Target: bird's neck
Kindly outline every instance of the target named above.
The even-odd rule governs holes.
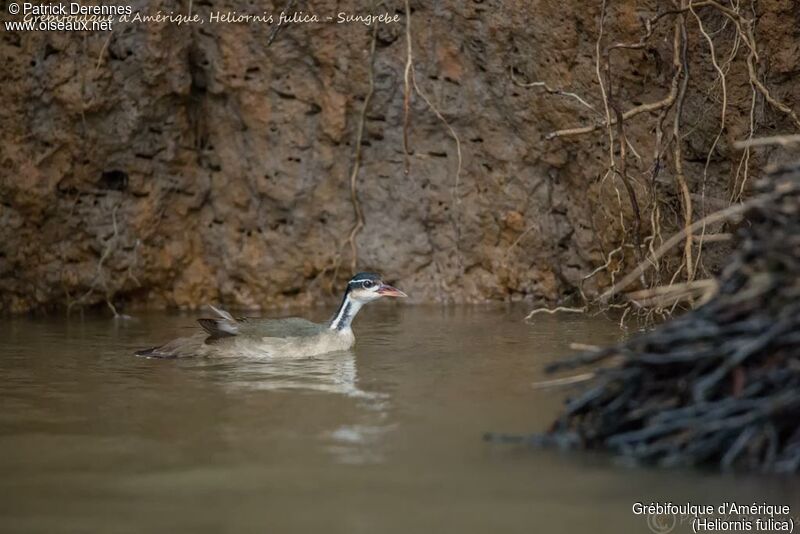
[[[341,304],[330,323],[330,329],[336,331],[343,331],[349,329],[352,321],[362,306],[362,302],[352,299],[348,290],[345,294]]]

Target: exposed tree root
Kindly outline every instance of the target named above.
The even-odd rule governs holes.
[[[734,142],[735,148],[742,149],[752,147],[760,147],[774,145],[787,146],[795,144],[800,144],[800,134],[793,135],[782,135],[754,138],[750,138],[746,140]]]
[[[523,88],[543,88],[547,93],[571,98],[575,100],[595,114],[600,115],[596,108],[581,97],[575,93],[552,88],[545,82],[541,81],[527,82],[523,82],[517,79],[514,73],[514,68],[510,66],[509,73],[511,81],[516,85]]]
[[[363,229],[365,222],[363,211],[358,195],[357,181],[362,159],[362,145],[366,120],[366,116],[374,91],[374,65],[377,36],[377,25],[373,25],[369,50],[368,87],[359,115],[349,182],[350,199],[352,204],[355,219],[346,239],[339,248],[330,266],[325,268],[321,274],[332,269],[331,283],[329,289],[331,291],[339,273],[343,257],[343,250],[349,246],[350,252],[350,270],[351,274],[357,271],[358,257],[358,251],[356,239],[359,233]]]
[[[452,218],[455,234],[455,241],[459,271],[463,274],[463,263],[460,248],[461,235],[460,222],[460,198],[459,191],[463,160],[462,148],[460,139],[454,128],[437,107],[418,85],[413,59],[412,34],[411,29],[412,25],[411,12],[409,0],[405,0],[407,53],[404,74],[404,119],[403,136],[406,176],[410,173],[410,153],[408,137],[410,109],[411,90],[423,100],[430,110],[446,128],[455,145],[456,150],[457,164],[451,198],[453,202]]]
[[[98,261],[93,279],[87,291],[76,300],[68,302],[67,309],[68,316],[75,306],[82,307],[93,293],[97,290],[98,286],[102,289],[107,307],[111,310],[115,318],[121,317],[113,303],[113,291],[109,288],[107,278],[106,272],[104,268],[106,262],[118,246],[120,235],[117,219],[117,215],[120,205],[118,204],[113,209],[111,214],[113,234],[106,242],[105,247]]]
[[[369,54],[369,73],[368,77],[369,83],[368,90],[360,113],[355,144],[352,168],[350,176],[350,194],[354,212],[355,222],[349,233],[347,242],[350,246],[351,252],[351,272],[355,272],[358,260],[356,237],[364,225],[364,216],[358,196],[357,185],[357,179],[361,164],[362,142],[366,119],[366,114],[374,92],[374,62],[377,37],[377,25],[374,25],[372,35]]]
[[[533,316],[543,313],[551,315],[558,313],[585,313],[587,308],[579,308],[559,306],[555,308],[538,308],[531,311],[528,314],[525,318],[526,321],[531,320]]]
[[[411,86],[410,83],[413,66],[413,58],[411,26],[411,13],[409,1],[405,0],[405,4],[406,24],[405,28],[406,46],[406,59],[404,71],[404,90],[403,109],[404,113],[403,126],[404,173],[409,176],[410,170],[409,126],[410,116]]]
[[[684,241],[686,237],[704,226],[732,219],[741,215],[752,207],[769,201],[769,195],[755,197],[742,204],[735,204],[723,210],[715,212],[683,229],[671,237],[653,253],[652,257],[640,264],[623,278],[619,283],[615,284],[599,297],[601,302],[606,302],[639,278],[642,272],[655,265],[657,261],[677,245]]]
[[[638,41],[603,44],[607,39],[606,14],[607,0],[600,7],[598,35],[595,45],[595,71],[599,86],[597,98],[603,104],[599,111],[590,99],[565,89],[555,89],[542,81],[520,82],[511,70],[512,82],[522,87],[541,88],[548,94],[570,98],[592,112],[595,120],[591,124],[553,131],[545,135],[546,139],[574,137],[604,130],[608,141],[608,164],[601,185],[608,178],[619,199],[620,191],[614,181],[620,178],[631,208],[625,216],[621,208],[617,222],[623,233],[623,240],[615,250],[619,253],[632,246],[637,266],[618,283],[614,277],[624,265],[624,258],[612,261],[613,253],[605,256],[604,263],[584,278],[584,282],[602,272],[610,274],[612,286],[593,304],[610,305],[610,299],[638,280],[643,292],[626,301],[651,315],[651,304],[659,314],[669,314],[681,301],[693,306],[706,301],[708,293],[699,289],[704,283],[692,284],[699,272],[706,272],[702,261],[704,244],[724,240],[716,237],[706,238],[707,225],[733,218],[755,204],[735,205],[707,214],[707,186],[711,173],[711,163],[727,128],[732,107],[729,92],[729,77],[737,59],[741,74],[751,87],[748,139],[733,146],[744,151],[731,172],[730,202],[740,201],[750,174],[751,146],[794,143],[800,136],[784,135],[762,141],[753,138],[758,126],[754,117],[758,98],[783,114],[800,128],[800,118],[793,109],[773,96],[758,74],[763,62],[759,56],[755,33],[756,15],[748,16],[741,2],[724,5],[714,0],[673,0],[673,6],[646,19]],[[672,21],[672,78],[668,92],[661,100],[639,104],[623,111],[622,90],[611,70],[611,54],[644,49],[665,21]],[[687,176],[684,149],[686,130],[684,111],[692,75],[687,51],[701,48],[686,29],[693,22],[715,75],[705,96],[707,101],[717,102],[719,123],[716,133],[707,150],[701,179],[691,181]],[[636,190],[640,183],[631,174],[629,153],[635,154],[640,165],[641,158],[627,139],[626,122],[643,115],[656,115],[653,127],[655,136],[646,197]],[[663,198],[665,190],[657,178],[666,165],[671,166],[674,191],[680,201],[680,213],[675,213],[682,229],[665,242],[662,238],[664,206],[671,207]],[[720,28],[709,31],[707,20],[715,15],[724,22]],[[683,244],[679,265],[668,254],[677,244]],[[660,290],[662,284],[676,284],[674,289]],[[693,79],[692,87],[700,86],[700,79]],[[724,44],[727,36],[731,38],[729,47]],[[587,300],[581,283],[580,293]],[[720,57],[718,52],[730,49]]]

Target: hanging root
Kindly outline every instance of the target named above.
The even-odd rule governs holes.
[[[455,240],[457,256],[459,263],[459,268],[463,273],[463,265],[460,248],[460,201],[459,190],[463,161],[463,157],[460,138],[449,122],[420,87],[417,82],[413,59],[411,23],[411,13],[409,0],[405,0],[406,22],[406,35],[407,51],[404,75],[404,113],[403,144],[405,160],[405,175],[410,174],[410,153],[408,136],[411,90],[423,100],[433,114],[442,122],[455,144],[457,160],[457,164],[451,196],[453,201],[452,219],[455,232]]]
[[[782,135],[757,138],[751,138],[742,141],[738,141],[734,143],[735,148],[740,149],[755,147],[760,147],[773,145],[788,146],[795,144],[800,144],[800,134],[794,135]]]
[[[596,115],[600,116],[600,115],[596,108],[581,97],[575,93],[566,91],[559,89],[553,89],[545,82],[541,81],[527,82],[523,82],[517,79],[514,72],[514,68],[512,66],[509,70],[509,75],[512,82],[516,85],[523,88],[542,88],[549,94],[562,96],[572,98],[591,111]]]
[[[326,270],[332,269],[331,286],[336,281],[342,260],[342,251],[349,246],[351,263],[350,268],[351,273],[356,272],[358,261],[358,252],[356,239],[359,233],[363,228],[365,223],[363,211],[358,195],[357,181],[362,159],[362,144],[366,120],[366,114],[374,92],[374,64],[377,36],[377,25],[373,25],[369,50],[368,89],[359,114],[352,164],[349,180],[350,199],[353,207],[355,221],[348,234],[347,238],[341,246],[330,266],[323,270],[323,274]]]
[[[112,210],[111,215],[112,228],[113,232],[106,242],[102,253],[97,263],[94,275],[88,289],[76,300],[71,300],[68,293],[67,315],[69,315],[74,307],[83,307],[86,303],[90,301],[90,297],[98,290],[102,290],[104,297],[104,302],[112,313],[115,319],[126,317],[119,314],[117,309],[113,302],[115,290],[109,286],[106,264],[109,259],[119,248],[121,237],[117,218],[117,214],[121,204],[117,204]],[[133,263],[128,266],[126,277],[130,278],[138,284],[139,283],[132,271]],[[138,247],[138,240],[134,247],[135,252]]]
[[[599,297],[601,302],[607,302],[614,296],[634,282],[645,270],[657,264],[658,260],[678,244],[685,241],[687,236],[704,226],[730,220],[740,216],[749,209],[770,201],[770,195],[761,195],[753,198],[742,204],[734,204],[723,210],[713,213],[685,228],[671,237],[644,262],[640,264],[623,278],[620,282],[614,285]]]
[[[585,313],[587,308],[579,308],[559,306],[555,308],[538,308],[531,311],[528,314],[525,318],[526,321],[531,320],[533,316],[543,313],[551,315],[558,313]]]
[[[759,203],[733,204],[741,199],[750,175],[751,147],[795,143],[800,135],[782,135],[759,140],[754,137],[757,127],[755,108],[759,99],[786,116],[799,129],[800,116],[789,106],[775,97],[757,74],[763,67],[755,36],[755,11],[750,19],[741,3],[722,4],[714,0],[673,0],[671,8],[659,12],[645,21],[639,41],[607,44],[606,0],[601,4],[594,65],[599,88],[597,98],[603,105],[595,106],[590,99],[561,88],[554,88],[542,81],[520,82],[511,68],[511,81],[519,86],[543,90],[549,95],[569,98],[591,112],[589,124],[557,130],[545,135],[545,139],[570,138],[604,131],[608,142],[607,166],[600,184],[610,182],[620,200],[627,193],[630,210],[610,220],[622,230],[622,241],[614,244],[620,251],[632,247],[637,266],[616,284],[611,270],[625,267],[607,255],[603,265],[585,277],[584,281],[602,272],[611,274],[611,287],[592,303],[584,296],[586,304],[610,305],[610,299],[637,281],[642,291],[626,300],[636,311],[670,313],[680,302],[692,307],[709,299],[707,283],[692,285],[699,272],[706,272],[702,261],[704,244],[720,240],[706,238],[707,226],[736,216]],[[624,109],[622,85],[611,69],[613,55],[646,48],[666,22],[672,24],[672,77],[668,92],[662,99]],[[744,151],[737,165],[732,166],[729,197],[732,204],[708,215],[706,195],[712,160],[730,123],[731,104],[729,90],[731,72],[735,65],[740,65],[742,77],[751,85],[748,139],[733,146]],[[702,178],[695,182],[687,177],[685,146],[686,128],[683,108],[689,99],[688,88],[700,86],[699,74],[691,73],[688,52],[690,48],[706,50],[714,75],[705,98],[717,102],[719,122],[715,135],[705,154]],[[683,228],[664,243],[661,236],[664,227],[662,208],[671,206],[664,197],[665,186],[656,179],[666,166],[671,167],[674,191],[681,204],[675,223]],[[654,146],[651,162],[644,162],[628,139],[626,126],[632,119],[644,120],[653,115]],[[647,164],[646,197],[638,191],[636,177],[642,163]],[[724,22],[720,29],[708,30],[708,20],[715,15]],[[687,27],[691,23],[695,26],[701,42],[691,42]],[[679,264],[668,252],[682,244]],[[676,284],[675,289],[661,290],[662,284]],[[618,177],[623,187],[617,188]]]
[[[686,57],[688,47],[685,22],[682,14],[676,18],[676,33],[680,34],[681,47],[680,54],[680,69],[683,74],[676,102],[673,127],[673,144],[674,148],[673,161],[675,168],[675,179],[677,188],[680,193],[683,215],[685,237],[683,266],[685,266],[687,282],[694,278],[694,263],[692,257],[693,234],[689,230],[692,219],[692,201],[688,185],[684,174],[681,135],[681,120],[689,78],[688,65]]]
[[[351,272],[355,272],[358,258],[356,237],[364,225],[364,216],[358,196],[357,185],[357,179],[361,164],[362,144],[367,110],[374,92],[374,63],[377,35],[377,25],[374,25],[372,35],[369,56],[369,87],[360,113],[354,151],[353,162],[350,178],[350,192],[355,218],[355,222],[349,233],[347,242],[351,249]]]
[[[411,31],[411,12],[408,0],[405,1],[406,24],[406,59],[404,71],[403,128],[404,171],[405,175],[410,175],[409,125],[410,117],[411,86],[410,83],[413,66],[412,36]]]

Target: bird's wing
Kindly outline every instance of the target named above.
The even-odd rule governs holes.
[[[305,337],[315,335],[325,330],[326,326],[303,319],[294,317],[278,319],[244,318],[245,317],[235,318],[228,312],[213,306],[208,306],[219,316],[215,318],[202,318],[197,320],[200,325],[212,338],[221,338],[234,336],[253,337]]]
[[[294,318],[274,319],[249,319],[244,323],[240,323],[239,334],[254,337],[288,338],[293,337],[307,337],[316,335],[326,330],[326,326],[309,321],[305,319],[292,317]]]
[[[214,309],[221,317],[213,319],[199,319],[198,322],[206,332],[189,337],[176,339],[160,346],[136,352],[137,355],[155,358],[176,358],[194,356],[219,356],[228,353],[235,354],[241,352],[241,348],[249,342],[256,342],[262,349],[266,338],[273,338],[269,346],[278,351],[293,338],[301,338],[314,336],[327,330],[327,326],[299,318],[272,319],[246,318],[234,319],[229,313]]]

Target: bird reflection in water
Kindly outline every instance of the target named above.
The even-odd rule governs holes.
[[[243,390],[285,392],[303,395],[327,394],[354,400],[354,410],[347,410],[347,414],[337,414],[324,424],[327,428],[317,431],[315,438],[337,463],[350,464],[375,464],[384,462],[383,444],[386,436],[397,426],[390,421],[391,398],[389,394],[375,391],[366,391],[359,386],[357,362],[355,353],[349,350],[329,353],[322,356],[299,358],[294,357],[205,359],[181,360],[181,364],[201,373],[225,390],[239,392]]]

